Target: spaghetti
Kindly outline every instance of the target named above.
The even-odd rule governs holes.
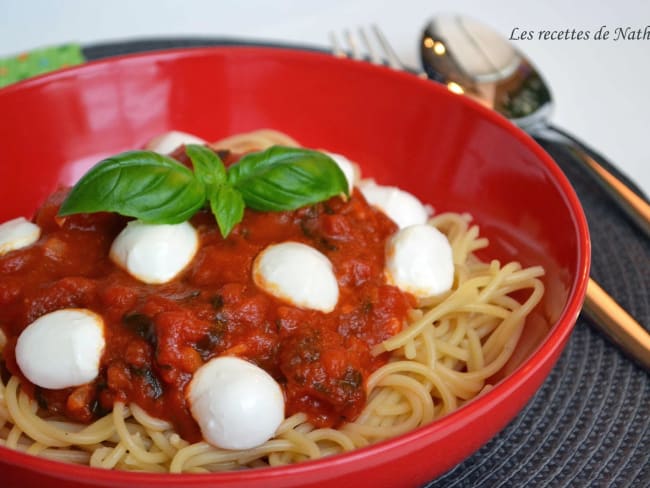
[[[191,443],[181,437],[170,422],[154,418],[137,404],[115,401],[111,412],[88,424],[71,421],[56,415],[45,416],[16,375],[0,383],[0,445],[53,459],[104,468],[156,472],[207,472],[288,464],[345,452],[411,431],[453,411],[491,387],[490,381],[510,359],[522,333],[526,318],[541,299],[544,289],[539,277],[544,273],[540,266],[524,268],[517,263],[482,262],[475,253],[488,245],[468,215],[445,213],[431,217],[429,223],[446,235],[452,247],[455,272],[453,289],[443,295],[421,299],[408,313],[407,325],[396,334],[374,345],[370,351],[375,358],[388,354],[388,360],[366,379],[366,405],[355,419],[334,427],[314,425],[305,412],[295,413],[284,420],[274,437],[259,447],[247,450],[224,450],[202,441]],[[243,152],[276,144],[297,145],[289,137],[271,130],[230,137],[211,145],[215,149],[229,149]]]

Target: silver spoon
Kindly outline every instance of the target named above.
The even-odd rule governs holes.
[[[492,29],[468,17],[456,15],[441,15],[433,19],[424,30],[420,50],[423,66],[429,77],[447,84],[453,90],[461,91],[500,113],[524,130],[536,137],[562,144],[570,150],[627,216],[650,238],[650,205],[647,200],[635,193],[596,161],[598,157],[569,134],[549,124],[548,120],[553,106],[550,90],[537,70],[513,45]]]
[[[445,15],[434,18],[424,29],[420,49],[423,66],[429,77],[448,86],[450,90],[468,95],[500,113],[531,135],[562,144],[569,149],[633,222],[650,238],[650,206],[646,200],[636,194],[595,160],[597,156],[568,134],[550,125],[547,120],[552,110],[552,99],[550,91],[540,75],[528,60],[497,32],[474,20],[460,15]],[[650,371],[650,334],[606,293],[594,280],[590,279],[583,309],[594,325],[648,371]]]

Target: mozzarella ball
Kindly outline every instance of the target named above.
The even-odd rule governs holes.
[[[257,256],[253,264],[253,278],[257,286],[274,296],[287,302],[297,307],[316,310],[326,313],[331,312],[337,305],[339,294],[339,290],[332,264],[326,256],[310,246],[296,242],[285,242],[278,244],[270,245]]]
[[[284,419],[284,397],[281,388],[267,372],[251,363],[240,358],[224,356],[212,359],[197,370],[188,386],[186,394],[192,415],[197,422],[206,441],[218,447],[228,449],[249,449],[259,446],[271,438]]]
[[[426,223],[428,217],[428,213],[424,205],[413,195],[396,187],[377,185],[373,180],[363,180],[358,186],[368,203],[378,208],[396,223],[400,229],[413,225]]]
[[[343,173],[348,183],[348,188],[350,192],[351,192],[355,184],[356,178],[356,173],[355,166],[344,156],[339,154],[326,152],[327,155],[332,158],[339,167]]]
[[[147,224],[136,220],[130,222],[115,239],[110,250],[110,258],[134,277],[142,282],[152,284],[159,284],[168,282],[178,275],[193,259],[198,249],[199,243],[198,233],[188,221],[178,224]]]
[[[452,250],[446,236],[432,226],[424,224],[410,226],[399,231],[391,237],[387,243],[386,253],[385,274],[388,282],[404,291],[412,294],[419,298],[440,294],[450,289],[453,283],[454,273]]]
[[[194,144],[203,145],[208,142],[194,135],[179,131],[171,131],[160,135],[151,140],[146,146],[146,149],[157,152],[161,154],[167,154],[171,153],[181,145]]]
[[[27,220],[23,217],[19,217],[0,224],[0,256],[14,250],[26,247],[34,243],[39,239],[41,231],[39,226]]]
[[[15,350],[16,362],[27,379],[37,386],[49,389],[61,389],[85,384],[96,378],[99,371],[99,363],[105,347],[104,324],[102,317],[87,309],[62,309],[42,316],[26,327],[18,338]]]

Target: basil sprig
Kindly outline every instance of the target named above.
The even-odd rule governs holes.
[[[247,206],[256,210],[273,211],[292,210],[325,200],[332,196],[346,191],[348,185],[344,175],[336,163],[326,154],[314,151],[305,151],[304,149],[275,146],[263,152],[247,154],[228,170],[228,181],[242,196]]]
[[[324,153],[306,149],[274,146],[264,151],[247,154],[227,170],[217,154],[205,146],[186,145],[185,150],[193,165],[193,171],[170,157],[149,151],[129,151],[111,157],[100,162],[88,171],[72,189],[60,208],[59,215],[64,216],[79,213],[109,211],[136,218],[148,223],[165,224],[179,223],[188,219],[208,202],[224,238],[243,219],[245,206],[260,211],[276,211],[291,210],[316,203],[342,193],[348,195],[348,186],[344,175],[336,163]]]

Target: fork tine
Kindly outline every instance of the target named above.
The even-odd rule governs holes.
[[[358,36],[361,41],[359,44],[352,32],[348,29],[343,30],[342,35],[342,41],[339,43],[339,37],[333,32],[329,32],[329,37],[332,48],[332,53],[338,57],[349,58],[359,60],[368,60],[370,57],[370,61],[377,64],[384,64],[377,52],[372,46],[366,33],[363,28],[358,28]]]
[[[338,40],[337,34],[333,32],[329,32],[330,43],[332,47],[332,52],[336,57],[340,57],[344,58],[348,56],[347,55],[339,43]]]
[[[343,42],[339,44],[339,39],[334,32],[330,32],[329,36],[333,54],[338,57],[348,57],[353,59],[370,61],[375,64],[383,65],[387,65],[393,69],[410,71],[420,77],[426,79],[427,75],[423,70],[413,70],[402,63],[386,37],[376,24],[371,24],[370,28],[372,32],[372,36],[368,35],[367,31],[362,28],[358,28],[358,38],[360,39],[361,49],[350,29],[345,29],[342,34]],[[372,46],[379,44],[379,49]]]
[[[339,37],[333,32],[329,32],[330,43],[332,47],[332,53],[338,57],[347,57],[359,60],[368,60],[375,64],[385,64],[395,69],[404,69],[404,66],[380,29],[373,23],[370,27],[376,43],[371,42],[370,37],[364,28],[358,27],[358,36],[361,46],[349,29],[344,29],[342,33],[342,42],[339,42]],[[372,47],[374,43],[379,45],[379,53],[376,47]]]
[[[375,64],[384,64],[381,58],[370,42],[365,30],[362,28],[358,28],[359,36],[364,44],[369,57],[371,62]]]
[[[383,50],[386,56],[387,61],[389,66],[394,69],[404,69],[404,66],[397,55],[385,36],[376,24],[372,24],[371,28],[375,36]]]
[[[350,30],[345,29],[343,34],[349,48],[350,56],[352,59],[363,60],[363,56],[355,39]]]

